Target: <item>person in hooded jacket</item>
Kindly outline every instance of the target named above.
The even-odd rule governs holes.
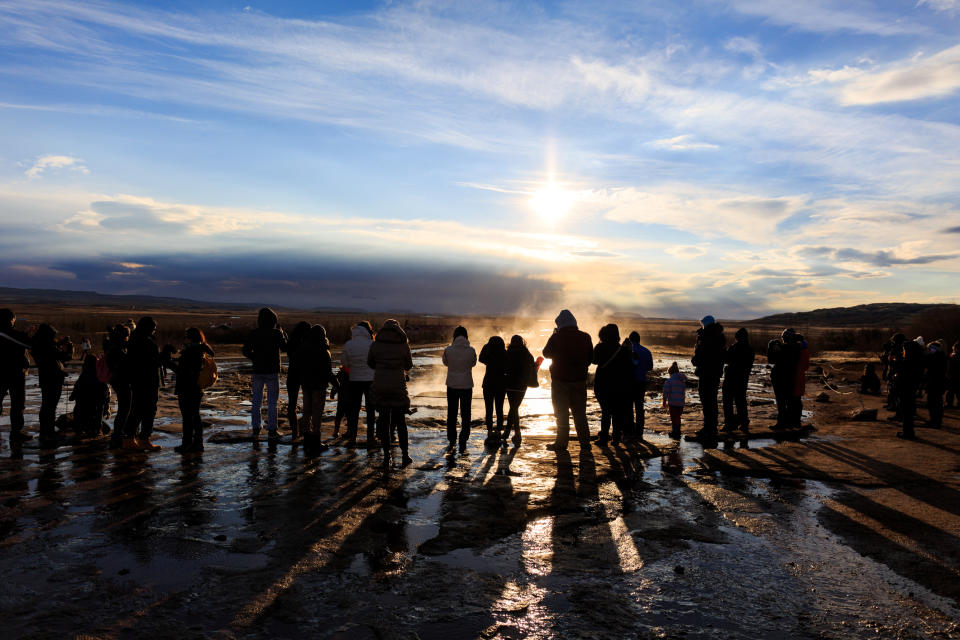
[[[601,409],[601,424],[599,436],[596,444],[601,447],[606,446],[610,440],[610,430],[612,422],[613,435],[612,440],[614,445],[618,445],[628,434],[628,423],[631,404],[631,387],[634,380],[634,372],[632,343],[628,340],[621,344],[619,330],[617,324],[607,324],[601,328],[598,334],[599,341],[593,349],[592,361],[597,367],[594,379],[594,392]]]
[[[938,429],[942,427],[943,413],[943,399],[946,383],[946,379],[949,360],[941,341],[933,341],[929,345],[926,357],[926,387],[929,415],[928,427]]]
[[[712,441],[716,439],[719,416],[717,397],[723,371],[726,342],[722,325],[714,320],[713,316],[707,315],[701,321],[701,325],[692,360],[698,380],[698,387],[703,413],[703,428],[697,431],[694,440]]]
[[[258,313],[257,328],[250,332],[242,348],[243,355],[252,361],[253,371],[251,382],[252,395],[251,424],[254,438],[258,438],[261,430],[261,410],[264,388],[267,392],[268,428],[269,439],[278,438],[277,427],[277,404],[279,393],[279,376],[281,369],[281,353],[287,346],[287,336],[279,326],[277,314],[271,309],[264,307]]]
[[[897,433],[897,437],[905,439],[915,439],[914,421],[916,409],[917,391],[922,380],[926,363],[926,355],[923,347],[915,341],[905,340],[902,342],[903,348],[903,353],[895,372],[900,416],[903,426],[902,431]]]
[[[298,357],[301,369],[301,381],[304,391],[304,426],[303,433],[305,444],[322,449],[328,448],[322,443],[322,421],[328,384],[332,383],[336,384],[336,379],[332,369],[332,359],[329,344],[324,326],[317,324],[312,326],[300,345]]]
[[[809,367],[810,354],[808,344],[804,337],[800,334],[795,334],[794,343],[796,354],[796,369],[794,375],[794,384],[788,406],[789,423],[787,428],[799,429],[802,425],[802,398],[805,394],[806,380],[806,373]]]
[[[519,410],[527,389],[532,383],[536,383],[537,367],[524,339],[519,335],[513,335],[506,351],[504,362],[504,373],[506,393],[509,405],[509,409],[506,421],[506,430],[499,436],[505,447],[510,431],[513,430],[512,444],[521,445],[521,434]]]
[[[506,346],[501,336],[492,336],[480,351],[479,362],[485,365],[485,373],[482,383],[482,387],[485,409],[485,422],[487,430],[486,444],[491,446],[499,444],[499,440],[504,424],[504,402],[506,394],[506,380],[505,376],[506,358]],[[493,427],[493,415],[496,411],[496,431]]]
[[[776,430],[787,428],[790,422],[789,412],[790,402],[795,384],[795,378],[798,360],[798,351],[796,347],[795,333],[793,329],[788,328],[783,331],[780,339],[771,340],[767,347],[767,354],[768,362],[773,365],[771,371],[771,382],[776,401],[777,413],[776,423],[771,427]]]
[[[132,399],[127,359],[127,352],[131,331],[126,325],[118,324],[111,328],[103,344],[105,362],[110,373],[109,384],[117,401],[117,408],[115,413],[110,447],[116,449],[122,446],[126,421],[130,414]]]
[[[447,392],[447,433],[450,449],[457,445],[457,422],[458,408],[461,418],[461,428],[459,436],[459,452],[465,454],[470,431],[473,382],[472,369],[477,363],[477,354],[469,343],[466,328],[458,325],[453,332],[453,342],[443,351],[442,362],[447,368],[446,382]]]
[[[9,411],[10,421],[10,440],[12,444],[33,438],[23,431],[26,393],[25,383],[26,379],[25,372],[28,367],[26,352],[30,347],[30,338],[25,333],[15,329],[16,316],[11,309],[0,309],[0,414],[2,414],[3,403],[8,395],[10,399]]]
[[[556,440],[545,448],[554,451],[564,451],[568,448],[569,434],[569,422],[571,413],[581,449],[590,447],[590,434],[586,414],[587,387],[588,369],[592,361],[593,353],[593,345],[590,335],[578,329],[576,318],[569,310],[563,309],[555,320],[556,328],[548,340],[542,351],[544,357],[552,360],[550,367],[551,381],[551,397],[557,425]]]
[[[735,334],[735,342],[727,348],[724,356],[725,368],[722,388],[723,394],[724,422],[724,431],[730,432],[740,429],[744,434],[749,433],[749,421],[747,399],[747,387],[751,370],[755,359],[754,348],[750,345],[748,331],[744,328],[740,328]]]
[[[287,417],[293,439],[298,439],[300,432],[300,423],[297,412],[297,407],[301,383],[301,375],[298,355],[301,344],[310,329],[310,323],[301,320],[292,330],[285,348],[287,355],[287,371],[286,386],[288,398],[287,411]],[[303,416],[306,417],[306,411]]]
[[[132,400],[130,414],[125,424],[125,435],[122,447],[126,450],[141,450],[154,451],[161,450],[160,446],[150,442],[154,420],[156,415],[160,388],[162,381],[162,372],[163,360],[156,341],[156,322],[149,316],[140,319],[132,333],[127,352],[127,360],[129,369]]]
[[[960,341],[953,344],[949,359],[947,375],[946,407],[953,407],[955,398],[960,402]]]
[[[109,412],[110,393],[107,384],[100,381],[97,375],[97,357],[88,353],[84,358],[81,368],[81,372],[68,398],[74,402],[73,418],[76,432],[81,437],[89,438],[100,437],[102,429],[102,420]]]
[[[182,417],[182,444],[174,448],[177,453],[203,452],[202,424],[200,411],[203,395],[199,380],[204,364],[204,356],[214,357],[214,351],[208,344],[203,333],[199,328],[191,327],[186,330],[185,335],[186,343],[181,350],[179,358],[173,359],[169,351],[165,350],[165,365],[176,373],[175,391]]]
[[[50,324],[41,324],[32,338],[31,353],[38,370],[38,380],[41,392],[41,404],[39,414],[41,448],[57,447],[61,443],[55,431],[56,412],[62,393],[63,384],[66,377],[63,364],[72,359],[73,346],[68,337],[57,340],[57,331]]]
[[[405,419],[410,403],[406,382],[407,374],[413,367],[413,361],[406,335],[395,319],[389,319],[382,326],[368,352],[367,365],[375,372],[371,388],[378,415],[378,433],[384,452],[383,466],[390,467],[391,429],[396,429],[402,454],[402,466],[409,465],[412,461],[408,454],[408,439]]]
[[[648,382],[646,378],[654,366],[652,355],[649,349],[640,343],[640,336],[638,332],[632,330],[629,337],[632,347],[634,373],[632,389],[632,403],[630,421],[634,428],[633,435],[642,438],[645,425],[645,396]]]
[[[897,378],[904,356],[904,345],[906,341],[906,337],[901,333],[896,333],[891,337],[887,361],[888,373],[887,372],[888,388],[888,396],[886,408],[894,411],[896,416],[899,418],[899,402],[900,394],[897,388]]]
[[[347,403],[346,412],[348,445],[354,446],[357,437],[361,405],[366,408],[366,447],[372,450],[376,444],[376,413],[372,396],[371,388],[375,375],[374,370],[367,365],[367,358],[374,341],[372,327],[368,321],[362,321],[353,327],[350,340],[345,343],[341,356],[341,366],[346,371],[347,379],[346,390],[340,391]]]

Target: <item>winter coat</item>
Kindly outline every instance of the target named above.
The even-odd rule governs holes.
[[[506,390],[506,373],[507,353],[505,348],[495,348],[488,343],[482,348],[478,358],[480,363],[485,364],[485,372],[481,388],[493,390]]]
[[[204,354],[214,358],[214,352],[210,346],[204,343],[192,343],[183,347],[180,357],[176,360],[170,359],[164,364],[176,373],[175,394],[179,396],[185,393],[198,393],[202,392],[198,384],[198,380],[203,367],[203,360]]]
[[[105,358],[107,366],[110,372],[110,383],[116,387],[122,387],[129,386],[130,382],[130,375],[128,359],[128,343],[124,342],[119,344],[111,343],[106,346]]]
[[[473,385],[472,369],[477,363],[477,355],[465,336],[457,336],[453,341],[444,351],[442,357],[443,364],[447,367],[446,386],[455,389],[471,389]]]
[[[367,365],[374,370],[374,378],[371,387],[374,402],[377,407],[408,409],[410,403],[406,382],[406,372],[413,368],[412,356],[405,332],[396,324],[386,324],[378,333],[368,352]]]
[[[362,326],[353,327],[351,339],[344,345],[341,357],[341,366],[347,370],[350,382],[365,382],[374,380],[374,370],[367,365],[367,359],[368,353],[373,343],[373,339],[368,331]]]
[[[282,329],[275,327],[271,328],[259,327],[250,332],[242,348],[243,355],[252,361],[254,374],[279,374],[281,367],[281,351],[287,347],[287,338]]]
[[[904,341],[903,346],[903,353],[898,364],[896,382],[901,394],[910,394],[915,393],[922,380],[926,362],[925,353],[922,346],[913,341]]]
[[[26,351],[30,343],[30,339],[26,334],[10,327],[0,330],[0,352],[0,379],[18,378],[23,376],[25,370],[28,366]]]
[[[84,369],[75,383],[69,398],[75,402],[73,414],[75,422],[78,426],[78,430],[83,429],[98,429],[109,405],[110,395],[108,385],[100,382],[94,369]]]
[[[593,345],[590,335],[579,330],[577,326],[563,326],[554,330],[542,352],[545,357],[551,359],[550,371],[552,379],[561,382],[586,382],[588,369],[592,361],[593,353]]]
[[[953,352],[949,356],[949,361],[947,373],[947,376],[950,381],[960,381],[960,354]]]
[[[748,341],[737,341],[728,347],[724,355],[725,369],[725,380],[732,383],[733,381],[744,383],[748,381],[755,359],[755,355],[754,350]]]
[[[515,347],[511,346],[506,349],[505,366],[505,383],[506,389],[515,391],[526,390],[529,382],[534,374],[536,369],[536,364],[534,359],[527,347],[523,346]]]
[[[787,344],[776,338],[768,343],[767,354],[768,360],[773,366],[771,372],[771,380],[775,393],[779,393],[785,390],[790,394],[795,386],[795,379],[799,357],[799,352],[796,344]]]
[[[332,360],[328,342],[325,336],[321,339],[312,333],[303,338],[297,354],[300,368],[300,382],[304,389],[311,390],[325,390],[329,382],[334,381],[335,377],[332,368]]]
[[[62,347],[53,340],[34,345],[31,349],[31,354],[38,369],[38,381],[41,386],[49,384],[62,385],[66,375],[63,364],[72,358],[71,349]]]
[[[300,348],[309,330],[305,331],[298,331],[295,329],[288,337],[287,343],[284,348],[287,354],[287,373],[288,387],[299,381],[301,375],[299,357]]]
[[[135,387],[147,387],[160,388],[162,378],[161,370],[162,360],[159,348],[151,336],[146,336],[134,331],[128,344],[127,353],[127,362],[130,375],[130,384]]]
[[[715,322],[704,327],[697,341],[693,357],[691,361],[695,368],[696,375],[700,378],[710,378],[719,380],[723,372],[726,341],[721,323]]]
[[[942,391],[946,384],[947,371],[949,364],[949,360],[947,354],[940,349],[933,349],[926,355],[926,366],[927,372],[926,376],[928,393],[931,390]]]
[[[649,349],[638,343],[632,343],[633,360],[634,370],[634,379],[638,382],[645,382],[647,379],[647,374],[653,369],[654,365],[652,355]]]
[[[679,372],[671,375],[664,383],[663,390],[663,397],[669,406],[681,407],[685,406],[686,376]]]
[[[601,341],[593,348],[592,363],[597,365],[594,381],[595,392],[617,393],[627,391],[634,378],[634,368],[632,354],[632,348],[625,348],[618,342],[607,342]]]
[[[807,342],[805,340],[800,342],[796,345],[797,353],[797,362],[794,380],[793,396],[797,397],[801,397],[805,394],[806,380],[806,373],[809,367],[809,362],[810,356]]]

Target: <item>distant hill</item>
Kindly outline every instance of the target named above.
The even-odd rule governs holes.
[[[91,291],[78,291],[47,289],[26,289],[6,287],[0,287],[0,306],[9,306],[29,304],[51,304],[67,306],[100,306],[134,308],[150,308],[157,309],[170,307],[180,309],[241,308],[252,308],[258,305],[239,303],[216,303],[169,297],[136,295],[103,294]]]
[[[782,326],[866,327],[877,327],[890,328],[903,327],[919,316],[931,312],[958,312],[960,305],[950,304],[898,303],[873,303],[847,307],[824,308],[804,312],[784,313],[771,315],[749,321],[752,324],[768,324]]]

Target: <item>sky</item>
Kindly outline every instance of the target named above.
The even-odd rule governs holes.
[[[565,307],[635,312],[653,316],[746,319],[770,313],[875,302],[960,302],[960,0],[862,1],[695,0],[690,2],[295,2],[134,2],[0,1],[0,286],[52,288],[290,306],[468,314],[541,313]]]

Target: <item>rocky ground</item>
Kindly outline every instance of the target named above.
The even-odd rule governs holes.
[[[646,440],[626,446],[550,452],[542,446],[553,439],[547,389],[534,391],[525,407],[525,439],[519,447],[484,451],[482,427],[474,431],[468,456],[447,454],[434,349],[419,350],[412,385],[419,411],[411,418],[411,467],[383,471],[380,452],[349,449],[336,439],[322,455],[310,455],[286,437],[279,443],[249,443],[247,377],[234,353],[221,353],[222,379],[204,401],[208,443],[203,454],[178,456],[179,420],[174,399],[165,393],[155,441],[164,449],[152,454],[113,452],[101,441],[81,442],[52,451],[39,451],[34,442],[0,451],[0,612],[4,637],[170,637],[497,638],[655,637],[732,638],[960,638],[960,412],[949,410],[943,430],[918,429],[918,442],[898,441],[883,409],[877,421],[853,421],[854,411],[881,407],[881,398],[859,396],[850,383],[864,362],[849,354],[820,354],[809,381],[808,418],[815,430],[785,438],[768,430],[773,414],[763,366],[751,384],[753,435],[712,449],[668,439],[668,419],[650,399]],[[701,415],[693,392],[683,431],[695,431]],[[658,354],[658,369],[687,354]],[[590,424],[596,433],[600,416],[591,400]]]

